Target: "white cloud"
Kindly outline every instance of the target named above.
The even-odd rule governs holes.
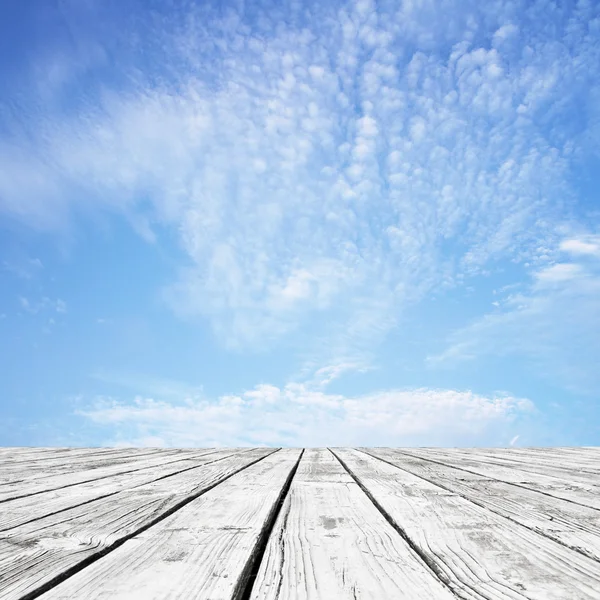
[[[507,17],[508,5],[405,3],[397,6],[350,2],[310,9],[301,28],[285,22],[278,11],[262,11],[253,25],[232,10],[225,17],[206,9],[165,16],[150,54],[161,67],[160,84],[138,70],[133,56],[123,55],[125,88],[101,87],[68,113],[53,110],[59,104],[30,97],[27,131],[4,138],[0,145],[0,212],[39,227],[59,227],[68,215],[106,209],[126,216],[144,239],[160,241],[164,227],[175,231],[188,260],[164,295],[178,315],[208,319],[223,344],[247,348],[262,347],[309,322],[318,322],[343,361],[359,346],[369,347],[395,324],[400,310],[432,290],[486,271],[497,259],[536,260],[540,244],[556,237],[557,225],[564,216],[563,199],[569,193],[568,172],[586,123],[575,129],[568,109],[591,79],[598,48],[582,33],[589,16],[578,10],[569,15],[569,26],[549,40],[544,31],[545,11],[528,28]],[[37,70],[34,90],[58,99],[76,77],[87,69],[80,55],[73,66],[45,58],[53,66],[44,86]],[[91,71],[108,56],[92,37],[82,46]],[[539,125],[553,114],[552,128]]]
[[[539,271],[535,275],[539,282],[551,284],[554,283],[560,283],[579,278],[583,274],[584,270],[580,265],[571,263],[560,263]]]
[[[515,422],[527,417],[535,409],[530,401],[503,394],[487,397],[467,391],[420,389],[384,391],[357,397],[329,394],[303,383],[291,383],[282,388],[270,385],[262,385],[240,395],[223,396],[215,401],[189,399],[175,403],[140,397],[129,403],[105,398],[98,399],[89,407],[79,410],[78,414],[104,428],[108,436],[107,443],[142,445],[161,445],[182,447],[197,446],[283,445],[288,446],[361,445],[382,445],[386,446],[503,444]]]
[[[596,236],[587,236],[583,239],[572,239],[564,240],[560,245],[560,249],[568,253],[578,255],[585,255],[600,256],[600,237]]]
[[[42,261],[38,258],[31,259],[27,258],[22,260],[4,261],[2,263],[5,270],[11,272],[21,279],[32,279],[40,270],[44,268]]]
[[[596,394],[600,386],[600,371],[598,360],[600,353],[600,302],[600,261],[583,263],[559,263],[533,271],[530,283],[517,292],[514,287],[506,289],[498,310],[475,319],[468,325],[452,333],[443,352],[429,357],[428,361],[431,367],[451,366],[467,360],[482,359],[491,356],[517,355],[526,358],[533,368],[533,373],[553,381],[576,393]]]
[[[18,297],[19,304],[25,311],[31,314],[37,314],[45,310],[50,310],[59,313],[67,313],[67,308],[66,303],[60,299],[53,300],[45,296],[38,301],[33,301],[23,296]]]

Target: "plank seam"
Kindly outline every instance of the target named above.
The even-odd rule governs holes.
[[[557,499],[590,509],[600,511],[600,509],[595,507],[572,500],[551,494],[547,492],[516,483],[497,478],[497,477],[482,475],[491,480],[499,481],[508,485],[512,485],[528,491],[538,493],[554,499]],[[433,459],[411,454],[403,450],[394,449],[394,452],[408,456],[412,458],[416,458],[424,460],[444,466],[452,468],[478,476],[482,476],[481,474],[464,468],[446,464],[446,463]],[[357,451],[361,451],[359,447]]]
[[[75,486],[93,482],[129,473],[137,472],[142,470],[155,468],[158,465],[153,465],[151,466],[141,467],[90,479],[60,486],[55,488],[50,488],[16,496],[0,500],[0,504],[11,501],[33,496],[48,492],[60,490]],[[166,465],[187,460],[190,458],[178,458],[168,462],[161,463],[161,465]],[[220,450],[216,448],[213,452],[209,452],[205,454],[201,456],[207,456]]]
[[[535,534],[539,535],[568,549],[576,552],[588,558],[600,563],[600,560],[580,547],[570,545],[562,541],[532,527],[526,525],[498,511],[493,509],[477,500],[471,498],[440,483],[431,480],[424,476],[414,473],[408,469],[397,465],[379,456],[372,454],[366,450],[357,448],[358,451],[398,469],[406,472],[413,476],[433,485],[457,495],[465,500],[529,531]],[[418,458],[407,453],[406,455],[412,458]],[[447,465],[450,468],[454,468]]]
[[[463,600],[467,600],[467,597],[462,595],[455,589],[450,580],[433,559],[416,544],[377,500],[343,460],[330,448],[328,449],[352,478],[390,525],[397,532],[410,548],[422,561],[425,565],[440,582],[445,587],[456,597]]]
[[[136,530],[109,545],[62,572],[37,588],[20,597],[19,600],[33,600],[50,590],[116,549],[132,538],[144,532],[181,509],[188,504],[237,474],[272,455],[281,449],[276,447],[272,452],[260,457],[232,473],[222,478],[198,492],[187,497],[163,513]]]
[[[21,464],[26,464],[31,462],[35,462],[49,460],[55,460],[63,458],[67,458],[76,460],[81,459],[84,461],[89,459],[90,454],[78,454],[74,456],[69,456],[67,451],[62,455],[58,455],[54,454],[49,456],[40,456],[36,458],[32,458],[21,460],[10,461],[10,466],[17,466]],[[91,454],[92,460],[95,455],[101,458],[105,456],[110,458],[112,453],[124,453],[126,449],[114,449],[110,448],[106,451],[98,454],[96,453]],[[155,450],[138,454],[137,456],[147,456],[160,453],[160,449],[155,449]],[[0,462],[2,462],[2,458],[0,456]]]
[[[189,467],[133,486],[102,495],[96,497],[80,503],[71,505],[67,507],[39,516],[34,517],[28,520],[6,528],[0,529],[0,533],[6,532],[11,530],[40,520],[49,517],[53,516],[72,509],[87,505],[100,500],[125,492],[129,491],[141,486],[151,484],[166,478],[174,476],[194,469],[198,469],[222,460],[250,451],[250,449],[235,453],[198,465]],[[181,460],[192,460],[188,458],[169,462],[162,464],[167,465],[172,464]],[[210,456],[211,452],[200,456]],[[155,467],[147,467],[151,469]]]
[[[232,595],[232,600],[250,600],[252,590],[266,551],[267,547],[283,505],[288,495],[301,460],[305,451],[303,448],[299,457],[294,466],[291,470],[283,486],[273,509],[267,518],[259,535],[256,545],[243,569]],[[279,590],[281,586],[281,576],[280,583],[276,597],[279,597]],[[280,572],[283,565],[280,563]]]

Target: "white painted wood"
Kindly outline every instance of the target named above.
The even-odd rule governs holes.
[[[249,574],[250,561],[257,549],[260,535],[274,510],[285,483],[300,455],[300,449],[282,450],[234,476],[143,533],[132,538],[123,545],[43,595],[40,600],[84,598],[88,600],[146,600],[235,599]]]
[[[254,449],[203,467],[121,492],[115,495],[26,524],[0,534],[0,596],[4,600],[14,600],[34,591],[89,558],[149,526],[188,499],[196,496],[239,470],[272,453],[274,449]]]
[[[583,506],[479,475],[464,472],[448,466],[435,463],[410,455],[410,450],[379,449],[375,450],[366,448],[360,450],[390,462],[400,468],[453,492],[490,510],[583,553],[600,562],[600,511]]]
[[[600,455],[592,451],[588,448],[547,448],[535,447],[533,448],[497,448],[481,449],[481,451],[494,455],[517,458],[522,457],[528,458],[535,457],[539,460],[544,461],[552,461],[555,465],[566,464],[570,464],[577,466],[584,463],[586,468],[592,468],[595,470],[599,468]],[[478,453],[480,449],[472,449],[474,453]]]
[[[60,455],[81,455],[98,454],[102,452],[114,452],[118,449],[112,448],[55,448],[13,447],[0,447],[0,462],[9,461],[26,460],[30,461],[39,459],[50,458]]]
[[[385,519],[331,453],[325,449],[306,450],[268,544],[251,596],[251,600],[292,600],[395,599],[452,600],[456,597],[441,582]]]
[[[566,477],[561,478],[519,469],[481,461],[477,457],[453,451],[426,449],[409,449],[412,455],[435,460],[453,467],[535,490],[559,498],[574,502],[600,510],[600,495],[596,487],[572,481]]]
[[[47,474],[30,477],[22,480],[15,480],[0,486],[0,503],[34,494],[47,491],[56,490],[82,483],[113,476],[122,473],[127,473],[149,468],[184,458],[185,454],[170,451],[163,453],[159,452],[137,458],[116,460],[109,459],[95,462],[93,466],[84,470],[76,470],[72,471],[59,468],[56,474],[50,468]]]
[[[177,456],[185,456],[181,451],[173,450],[154,450],[143,453],[133,453],[121,450],[117,452],[113,452],[80,454],[73,456],[66,454],[55,455],[41,459],[16,461],[11,463],[7,461],[0,463],[0,484],[29,482],[67,473],[78,471],[91,470],[106,466],[119,465],[138,462],[142,458]]]
[[[21,498],[4,503],[0,505],[0,531],[6,531],[28,522],[117,493],[126,489],[130,489],[192,468],[196,468],[248,450],[240,448],[230,448],[216,451],[193,453],[185,453],[191,458],[183,458],[175,459],[165,456],[165,463],[137,471],[118,475],[89,482]]]
[[[460,597],[472,599],[517,600],[596,600],[600,598],[600,564],[595,561],[472,503],[457,495],[404,471],[355,450],[345,449],[334,449],[373,497],[412,541],[440,570]]]
[[[600,475],[592,471],[590,472],[583,470],[587,466],[589,470],[598,466],[598,460],[594,457],[584,460],[572,461],[563,456],[555,455],[548,457],[531,452],[521,455],[511,451],[473,450],[455,452],[459,456],[467,456],[483,464],[491,464],[513,468],[530,473],[537,473],[562,479],[568,477],[570,481],[582,483],[584,485],[600,488]]]
[[[41,466],[47,462],[51,462],[60,459],[64,462],[74,459],[89,458],[91,459],[114,453],[114,449],[110,452],[98,452],[97,449],[83,449],[76,451],[69,452],[64,449],[41,449],[38,451],[29,450],[23,452],[11,451],[0,453],[0,472],[7,473],[24,465],[31,466]]]

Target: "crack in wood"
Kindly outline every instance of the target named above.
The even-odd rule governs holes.
[[[33,600],[42,595],[118,548],[131,539],[149,529],[181,509],[188,504],[242,471],[243,471],[263,460],[280,450],[280,448],[275,448],[273,451],[252,461],[247,464],[206,487],[199,492],[192,494],[151,520],[146,524],[109,545],[93,555],[86,558],[54,577],[37,588],[21,596],[18,600]]]
[[[549,535],[543,530],[529,526],[508,516],[499,510],[495,510],[487,504],[476,500],[469,496],[452,489],[443,484],[416,473],[407,468],[402,467],[376,454],[372,454],[364,449],[357,448],[358,451],[408,473],[438,487],[457,495],[467,501],[507,520],[508,521],[544,537],[569,549],[577,552],[597,562],[600,562],[598,558],[584,549],[580,547],[568,544],[557,537]],[[429,460],[412,455],[407,452],[397,451],[400,455],[404,454],[414,459]],[[451,469],[457,468],[450,465],[443,465]],[[554,520],[551,515],[549,520]],[[496,481],[502,481],[491,478]],[[501,482],[505,484],[510,482]],[[594,507],[585,507],[589,509]],[[569,501],[559,498],[560,500]],[[430,462],[438,462],[433,460]],[[538,490],[530,490],[535,492]],[[529,490],[530,488],[524,488]]]
[[[258,538],[256,546],[243,570],[235,590],[231,596],[233,600],[250,600],[252,589],[266,551],[269,540],[274,529],[279,515],[290,490],[294,478],[305,450],[303,448],[298,459],[287,478],[272,512],[266,520],[261,532]],[[283,571],[283,557],[279,565],[280,573],[280,578],[276,597],[279,597],[281,586]],[[282,544],[283,533],[287,525],[289,510],[286,514],[282,529],[279,539],[279,543]]]
[[[90,504],[97,501],[119,494],[125,491],[121,489],[113,492],[97,496],[85,501],[67,506],[58,510],[40,514],[25,521],[21,521],[14,525],[0,529],[0,534],[11,530],[69,510]],[[226,459],[237,454],[242,454],[250,450],[244,450],[240,452],[228,455],[171,473],[135,485],[125,489],[130,490],[146,485],[152,484],[167,478],[195,469],[202,468],[206,466]],[[164,465],[169,465],[182,461],[191,460],[188,456],[187,458],[179,459],[164,463]],[[72,485],[83,485],[91,482],[80,482]],[[200,458],[216,453],[211,452],[200,456]],[[62,489],[73,486],[65,486],[57,489]],[[156,467],[146,467],[144,468],[151,469]],[[118,474],[111,477],[122,475]],[[37,492],[41,494],[46,492]]]
[[[449,579],[436,563],[434,559],[420,548],[395,521],[392,517],[374,497],[344,461],[330,447],[328,449],[352,478],[386,520],[392,527],[404,540],[408,545],[418,556],[440,582],[445,587],[455,596],[464,600],[468,600],[468,596],[464,596],[454,587]]]

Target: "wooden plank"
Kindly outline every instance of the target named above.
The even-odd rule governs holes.
[[[575,504],[561,499],[550,497],[535,491],[515,486],[479,475],[464,472],[448,466],[411,456],[409,452],[391,449],[371,449],[363,448],[362,451],[387,461],[400,468],[459,495],[487,509],[535,531],[586,555],[600,562],[600,511]]]
[[[588,462],[593,461],[597,462],[594,468],[599,468],[598,461],[600,457],[597,452],[592,451],[598,449],[588,448],[532,447],[526,448],[504,448],[470,449],[476,452],[482,451],[493,454],[498,454],[504,456],[535,456],[542,460],[546,459],[558,461],[567,461],[571,463],[576,463],[580,461]]]
[[[132,488],[194,468],[209,464],[248,450],[240,448],[230,448],[216,451],[185,454],[191,458],[184,458],[168,461],[163,464],[134,472],[121,474],[106,478],[21,498],[3,503],[0,515],[0,531],[6,531],[28,522],[50,515],[115,494],[123,490]]]
[[[41,596],[41,600],[83,598],[90,600],[105,598],[128,600],[132,598],[186,600],[190,598],[213,599],[226,599],[239,598],[250,572],[254,556],[258,551],[261,534],[266,535],[282,491],[300,455],[300,449],[282,450],[234,476],[149,529],[129,540],[123,545]]]
[[[274,452],[273,449],[258,448],[200,468],[121,492],[115,495],[20,526],[0,534],[0,573],[4,574],[0,582],[0,598],[7,600],[21,599],[28,594],[34,593],[79,568],[98,554],[109,551],[128,538],[141,532],[183,505],[238,471]]]
[[[457,456],[465,456],[485,464],[492,464],[517,469],[524,472],[541,474],[562,479],[568,477],[569,481],[582,483],[587,486],[600,487],[600,477],[597,473],[581,470],[587,466],[593,469],[598,464],[598,460],[593,457],[584,461],[571,462],[564,458],[561,465],[556,457],[548,458],[532,452],[525,453],[521,456],[514,452],[498,452],[477,449],[477,450],[451,452]]]
[[[11,448],[0,454],[0,465],[4,466],[14,466],[24,462],[42,463],[43,461],[54,460],[58,458],[65,460],[97,456],[96,457],[115,455],[128,455],[134,458],[138,456],[166,451],[162,448],[114,448],[104,447],[102,448],[46,448],[26,449],[22,452],[18,452]],[[203,450],[200,448],[195,448],[195,450]]]
[[[83,449],[75,453],[70,453],[64,450],[15,453],[6,453],[0,456],[0,473],[5,474],[17,470],[22,471],[23,465],[30,466],[40,467],[45,464],[54,462],[60,460],[66,462],[72,459],[91,458],[112,454],[109,452],[97,452],[96,449]]]
[[[451,451],[415,448],[409,450],[411,455],[436,461],[472,473],[486,476],[490,478],[535,490],[557,498],[561,498],[569,501],[600,510],[600,495],[595,487],[553,476],[525,471],[515,468],[480,461],[475,457]]]
[[[28,482],[71,472],[96,469],[105,466],[139,462],[140,459],[155,456],[164,456],[181,455],[183,451],[171,450],[155,450],[144,453],[134,454],[124,450],[116,452],[106,453],[92,453],[82,454],[72,457],[68,455],[56,455],[42,459],[19,461],[14,463],[0,462],[0,484]]]
[[[384,598],[438,600],[456,598],[408,545],[398,532],[391,526],[335,458],[327,449],[306,450],[269,540],[250,598],[256,600],[295,599],[299,600],[334,599],[368,599],[379,600]]]
[[[600,564],[593,560],[470,502],[458,495],[356,450],[334,449],[335,454],[339,456],[373,499],[405,533],[415,547],[447,581],[459,597],[473,599],[515,600],[519,599],[540,600],[588,600],[600,598]]]
[[[592,452],[588,449],[533,448],[526,449],[512,449],[510,452],[505,449],[499,449],[502,451],[491,451],[492,454],[501,456],[518,458],[525,457],[534,457],[542,462],[552,462],[557,467],[572,467],[583,472],[589,472],[600,473],[600,455]]]
[[[60,455],[80,455],[105,452],[114,452],[116,448],[94,448],[90,447],[86,448],[53,448],[13,447],[5,447],[0,449],[0,462],[10,462],[22,460],[41,460],[45,458],[53,458]]]
[[[114,461],[109,460],[101,466],[73,472],[59,470],[56,474],[51,472],[46,476],[35,477],[21,481],[14,481],[0,486],[0,503],[44,492],[61,489],[82,483],[110,477],[124,473],[130,473],[185,458],[185,453],[177,452],[168,452],[166,453],[154,453],[149,456],[143,456],[137,459],[122,461],[118,460]]]

